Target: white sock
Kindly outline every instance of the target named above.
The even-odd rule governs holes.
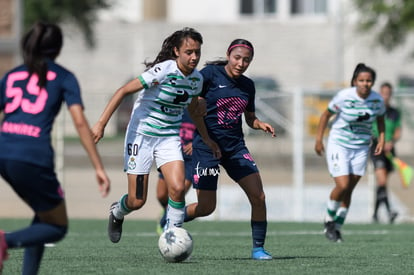
[[[328,200],[327,205],[327,211],[325,217],[325,222],[329,222],[334,220],[335,215],[340,205],[340,202],[338,201],[332,200]]]
[[[164,231],[169,228],[172,227],[182,227],[182,225],[184,221],[184,215],[185,207],[176,208],[171,206],[170,203],[169,203],[167,207],[166,214],[166,224],[164,228]],[[182,204],[185,206],[185,203]]]
[[[120,219],[119,220],[123,219],[125,215],[126,215],[133,211],[127,207],[126,204],[127,194],[126,194],[121,197],[121,198],[112,208],[111,206],[111,210],[116,219]]]

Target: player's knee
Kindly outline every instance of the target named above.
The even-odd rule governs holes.
[[[265,205],[265,193],[263,192],[260,193],[252,197],[251,202],[253,206],[258,207],[264,207]]]

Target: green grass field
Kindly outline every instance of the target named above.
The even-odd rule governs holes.
[[[274,259],[270,261],[254,261],[250,259],[251,239],[249,222],[224,222],[194,221],[185,225],[194,238],[194,250],[190,259],[181,263],[165,263],[157,249],[158,236],[155,232],[155,221],[125,220],[123,237],[118,244],[111,244],[106,235],[106,220],[71,220],[70,230],[66,238],[55,246],[46,249],[41,268],[40,274],[171,274],[346,274],[414,274],[414,224],[383,225],[365,224],[346,224],[343,229],[344,242],[339,244],[327,241],[323,235],[321,225],[313,223],[269,223],[266,247],[272,254]],[[3,275],[20,274],[23,249],[9,250],[10,258],[5,264]],[[0,229],[13,230],[28,224],[29,220],[0,219]]]

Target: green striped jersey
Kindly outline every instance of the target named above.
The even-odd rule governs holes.
[[[368,97],[364,99],[357,95],[356,86],[339,91],[329,103],[328,106],[328,110],[336,115],[332,124],[329,136],[329,141],[340,145],[347,148],[353,148],[358,149],[369,145],[372,137],[372,126],[377,117],[385,114],[385,106],[382,98],[376,91],[371,91]]]
[[[169,136],[178,136],[184,107],[185,109],[194,97],[198,96],[202,88],[203,79],[198,70],[194,70],[190,75],[186,76],[182,74],[177,65],[175,60],[168,60],[157,64],[148,70],[141,74],[138,78],[144,86],[144,90],[139,93],[134,105],[127,131],[131,135],[141,134],[145,135],[162,137]]]

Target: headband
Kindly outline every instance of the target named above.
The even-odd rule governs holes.
[[[253,48],[245,44],[235,44],[229,47],[227,52],[230,53],[232,49],[234,49],[236,47],[244,47],[248,49],[253,53]]]

